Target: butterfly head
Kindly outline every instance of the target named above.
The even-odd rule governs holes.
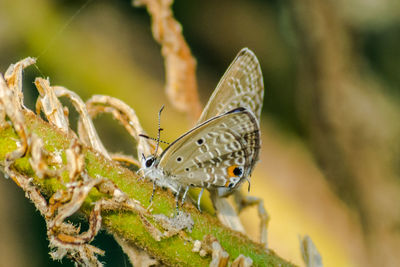
[[[159,179],[163,177],[162,170],[160,170],[157,166],[157,157],[153,155],[150,155],[146,157],[142,154],[141,165],[141,169],[139,170],[143,171],[144,177],[148,177],[151,180]]]
[[[151,155],[147,157],[144,157],[143,155],[142,162],[142,167],[143,165],[144,169],[147,169],[152,168],[155,163],[156,159],[157,158],[152,155]]]

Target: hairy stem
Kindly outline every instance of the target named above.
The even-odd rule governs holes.
[[[211,260],[210,256],[202,257],[198,253],[192,252],[194,240],[203,240],[204,235],[212,235],[218,240],[222,247],[230,256],[230,261],[242,254],[253,260],[253,266],[290,266],[292,265],[271,252],[266,252],[262,245],[254,242],[244,235],[226,228],[213,216],[207,213],[199,213],[192,204],[186,203],[181,209],[192,217],[194,224],[192,231],[183,233],[157,241],[152,236],[145,227],[139,215],[129,211],[102,211],[103,226],[107,231],[142,249],[146,250],[150,255],[167,265],[178,266],[207,266]],[[152,184],[146,181],[139,181],[136,174],[112,161],[105,158],[90,148],[84,147],[85,167],[90,177],[104,177],[112,181],[131,198],[135,199],[147,207],[152,190]],[[65,150],[69,147],[73,137],[69,136],[40,118],[31,112],[24,111],[25,122],[28,132],[34,133],[43,140],[44,146],[49,152],[58,153],[66,164]],[[39,179],[29,164],[30,153],[17,160],[12,168],[28,178],[33,178],[33,183],[44,195],[49,196],[64,186],[59,179],[51,178]],[[152,214],[164,214],[171,218],[175,213],[175,206],[173,194],[165,190],[157,189],[153,200],[152,209]],[[0,129],[0,161],[4,162],[6,155],[16,149],[18,137],[11,125],[5,124]],[[81,207],[81,211],[88,217],[93,206],[93,202],[105,196],[93,188]]]

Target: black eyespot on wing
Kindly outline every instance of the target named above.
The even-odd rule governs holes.
[[[185,168],[185,171],[188,172],[191,170],[189,168]]]
[[[236,176],[241,176],[243,172],[242,168],[238,167],[236,167],[235,169],[234,167],[233,174]]]
[[[198,145],[202,145],[204,143],[204,139],[202,138],[201,138],[197,140],[196,143]]]
[[[176,158],[177,163],[178,162],[182,162],[182,156],[181,158],[180,156]]]

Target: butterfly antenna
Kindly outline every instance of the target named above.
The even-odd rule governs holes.
[[[150,139],[155,141],[159,141],[161,143],[169,145],[170,143],[165,141],[156,139],[157,138],[150,137],[144,134],[139,134],[140,137],[145,137],[143,138]]]
[[[158,147],[159,149],[160,138],[160,134],[163,129],[160,127],[161,123],[161,112],[163,111],[164,107],[164,106],[163,104],[159,111],[158,116],[158,129],[157,138],[156,142],[157,140],[155,151],[154,157],[155,156],[157,155]]]

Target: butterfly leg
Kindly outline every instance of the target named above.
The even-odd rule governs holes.
[[[201,212],[200,204],[202,195],[204,191],[204,188],[202,188],[199,194],[197,202],[197,207],[200,212]]]
[[[179,211],[179,197],[182,186],[179,186],[175,196],[176,209],[178,213]]]
[[[181,203],[182,207],[184,203],[188,192],[189,191],[189,187],[188,185],[185,189],[182,199]]]
[[[145,174],[144,174],[140,176],[138,180],[138,181],[142,181],[145,177]],[[138,174],[143,171],[143,168],[141,168],[135,172],[137,173],[136,174],[140,175]]]
[[[151,197],[149,202],[152,203],[152,202],[154,195],[156,187],[156,179],[154,179],[153,184],[153,188]]]

